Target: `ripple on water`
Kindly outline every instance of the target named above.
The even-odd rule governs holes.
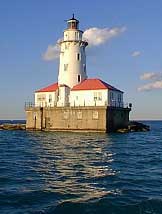
[[[6,131],[0,132],[0,149],[1,153],[0,158],[0,207],[1,213],[121,213],[160,213],[162,206],[161,198],[162,196],[162,173],[161,169],[162,157],[162,133],[161,131],[162,123],[150,122],[154,128],[151,132],[147,133],[111,134],[89,134],[40,132],[10,131]]]

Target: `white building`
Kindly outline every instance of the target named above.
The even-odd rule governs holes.
[[[66,106],[106,106],[123,107],[123,92],[114,87],[99,79],[88,79],[86,69],[86,58],[85,49],[88,44],[87,42],[82,40],[82,36],[83,32],[79,30],[79,21],[73,17],[67,21],[68,26],[64,33],[64,37],[60,43],[60,60],[59,69],[58,82],[39,90],[35,91],[35,106],[39,106],[43,107],[47,106],[50,107],[59,106],[57,107]]]
[[[51,85],[36,91],[35,94],[35,106],[46,107],[46,106],[53,107],[57,105],[58,97],[58,83],[55,83]]]

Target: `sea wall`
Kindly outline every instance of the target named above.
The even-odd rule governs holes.
[[[128,126],[129,118],[129,113],[130,109],[126,108],[112,108],[106,106],[102,107],[92,106],[94,107],[45,107],[41,108],[37,107],[30,107],[26,108],[26,117],[27,115],[26,129],[41,130],[67,131],[84,131],[101,132],[105,132],[114,131],[119,128],[123,128]]]

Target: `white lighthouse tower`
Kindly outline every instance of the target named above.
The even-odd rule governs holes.
[[[74,18],[74,13],[71,19],[67,20],[67,28],[64,32],[64,36],[62,41],[58,44],[60,44],[60,61],[59,70],[58,81],[58,85],[65,85],[71,88],[81,82],[87,78],[86,69],[86,59],[85,48],[88,44],[87,42],[82,40],[82,36],[83,32],[79,29],[79,22],[78,20]]]
[[[79,28],[79,21],[73,16],[71,19],[67,20],[67,28],[64,32],[64,36],[60,43],[60,59],[58,81],[48,86],[35,91],[35,105],[31,107],[31,102],[26,108],[27,120],[26,125],[26,129],[42,130],[79,131],[107,132],[116,130],[120,128],[127,128],[129,120],[129,113],[132,108],[124,107],[123,98],[123,92],[102,80],[97,78],[88,78],[86,70],[86,58],[85,49],[88,43],[82,39],[83,32]]]

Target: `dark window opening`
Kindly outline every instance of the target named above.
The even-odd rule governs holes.
[[[81,77],[82,76],[78,75],[78,84],[81,80]]]
[[[80,54],[78,52],[77,57],[78,62],[80,59]]]

